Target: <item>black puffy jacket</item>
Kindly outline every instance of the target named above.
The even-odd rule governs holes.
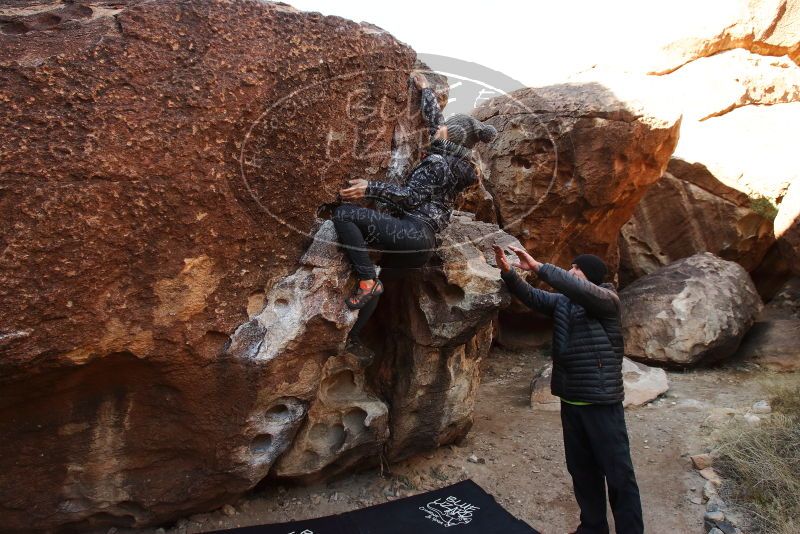
[[[478,179],[471,161],[469,150],[447,141],[435,140],[429,149],[429,154],[413,169],[404,185],[387,182],[369,181],[366,192],[366,197],[387,204],[400,214],[417,218],[428,224],[437,233],[443,230],[449,223],[449,219],[458,194]],[[432,138],[439,126],[445,123],[434,93],[430,88],[424,88],[422,92],[421,110]]]
[[[553,342],[553,370],[551,380],[551,393],[564,399],[599,404],[613,404],[624,400],[624,390],[622,376],[622,362],[624,350],[620,316],[620,301],[612,284],[596,285],[589,281],[578,278],[551,264],[543,264],[538,273],[539,278],[561,292],[551,293],[534,288],[519,277],[513,270],[501,275],[510,291],[529,307],[552,316],[554,321]]]

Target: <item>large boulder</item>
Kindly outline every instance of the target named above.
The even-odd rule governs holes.
[[[651,82],[668,94],[683,116],[679,141],[673,154],[686,162],[703,164],[717,180],[746,194],[758,202],[762,199],[776,207],[780,203],[789,185],[799,177],[792,155],[793,140],[800,134],[800,65],[785,56],[777,57],[754,50],[732,47],[721,52],[698,57],[685,64],[677,64],[663,73],[650,77]],[[601,82],[618,77],[618,71],[597,69],[590,74]],[[800,31],[796,37],[800,51]]]
[[[319,206],[332,201],[341,182],[352,175],[369,176],[386,167],[396,116],[404,112],[408,74],[416,54],[386,33],[339,18],[303,13],[284,5],[250,1],[171,1],[155,3],[75,3],[49,10],[4,8],[5,25],[18,31],[0,33],[1,162],[2,194],[1,324],[3,340],[2,378],[11,381],[37,371],[70,369],[122,352],[148,362],[214,358],[235,328],[247,319],[247,301],[257,303],[277,280],[292,272],[317,223],[314,216]],[[38,26],[45,19],[51,22],[45,31]]]
[[[648,188],[662,175],[678,139],[679,116],[670,105],[669,95],[658,93],[658,86],[632,78],[602,84],[588,81],[537,88],[526,88],[488,101],[474,111],[474,116],[496,127],[499,134],[489,145],[478,149],[486,168],[484,184],[494,198],[498,220],[502,227],[519,239],[537,259],[566,266],[578,253],[594,253],[604,258],[614,272],[618,262],[618,233]],[[637,94],[645,95],[646,100],[638,99]]]
[[[0,298],[0,522],[5,530],[144,526],[223,504],[271,475],[305,482],[374,461],[393,433],[405,452],[420,450],[461,437],[468,430],[480,361],[490,345],[486,327],[509,297],[472,241],[438,254],[424,275],[431,289],[447,295],[453,307],[441,308],[432,294],[404,293],[397,310],[422,310],[397,326],[421,338],[414,345],[376,351],[373,365],[343,349],[346,336],[356,317],[342,302],[352,286],[351,270],[336,245],[332,226],[316,217],[348,177],[397,176],[415,155],[411,125],[423,126],[409,99],[408,74],[414,64],[415,52],[376,27],[257,1],[74,2],[66,4],[19,3],[2,9],[0,38]],[[432,395],[435,419],[405,424],[388,406],[426,402]],[[443,353],[453,357],[437,383],[428,374]],[[496,233],[497,227],[471,227],[456,222],[450,232]],[[421,366],[391,368],[386,361],[420,360]],[[393,315],[389,289],[384,315]]]
[[[672,26],[667,32],[671,37],[654,58],[659,58],[646,69],[664,83],[681,107],[684,115],[676,156],[688,162],[702,164],[719,182],[747,194],[765,215],[774,217],[777,210],[796,211],[794,206],[782,207],[790,199],[787,193],[793,183],[800,181],[800,177],[793,153],[795,142],[800,132],[800,0],[734,0],[709,4],[694,12],[691,23]],[[790,253],[794,248],[786,246],[787,238],[781,248]],[[779,225],[776,220],[776,236]]]
[[[683,114],[680,139],[674,156],[705,168],[715,180],[749,196],[757,212],[770,219],[779,211],[790,212],[797,208],[784,206],[791,185],[800,180],[793,152],[800,129],[800,0],[716,0],[692,6],[692,17],[686,18],[681,10],[664,10],[665,23],[648,35],[647,45],[622,56],[622,62],[612,59],[592,70],[597,78],[602,77],[601,71],[621,69],[639,74],[647,73],[664,85]],[[781,253],[797,258],[787,237],[767,255],[764,273],[751,271],[763,297],[770,297],[785,280],[785,275],[776,273],[786,269]],[[652,267],[662,262],[653,257],[648,260]],[[780,226],[776,220],[776,236]],[[707,250],[717,253],[711,245]]]
[[[655,367],[650,367],[623,357],[622,372],[623,376],[624,394],[623,407],[644,405],[657,398],[669,389],[668,379],[665,370]],[[530,407],[539,410],[560,410],[560,399],[552,394],[550,388],[552,373],[552,364],[547,364],[531,382],[530,397]]]
[[[744,335],[752,325],[763,307],[761,300],[747,272],[738,264],[721,259],[710,253],[701,253],[673,263],[641,278],[620,292],[623,312],[623,330],[626,356],[645,363],[667,367],[683,367],[712,364],[730,356],[736,351]]]
[[[721,183],[701,164],[691,164],[673,157],[664,176],[650,188],[620,233],[621,266],[619,283],[623,286],[672,262],[702,252],[710,252],[724,259],[737,262],[750,272],[759,266],[774,240],[772,218],[758,210],[749,196]]]
[[[406,272],[381,274],[387,289],[364,336],[381,358],[377,371],[382,390],[389,400],[391,431],[387,452],[389,459],[398,460],[428,449],[463,438],[471,427],[473,410],[479,379],[480,362],[488,353],[492,339],[492,322],[498,309],[510,304],[511,298],[500,278],[491,247],[492,243],[519,246],[519,242],[494,225],[477,221],[469,213],[455,212],[450,226],[442,233],[436,255],[427,267]]]

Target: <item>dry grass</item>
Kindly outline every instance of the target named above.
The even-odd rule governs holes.
[[[800,532],[800,385],[771,387],[771,404],[774,414],[757,426],[734,424],[720,435],[715,468],[726,480],[723,490],[725,500],[749,518],[753,532],[776,534],[795,534]]]

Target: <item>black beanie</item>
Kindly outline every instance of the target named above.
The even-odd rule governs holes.
[[[467,115],[461,114],[455,114],[445,121],[448,131],[447,137],[449,141],[471,149],[478,141],[487,142],[492,141],[497,134],[497,130],[492,126],[481,122]]]
[[[603,283],[608,271],[606,266],[602,259],[594,255],[588,254],[583,254],[576,257],[572,262],[572,264],[577,265],[584,274],[588,280],[597,285]]]

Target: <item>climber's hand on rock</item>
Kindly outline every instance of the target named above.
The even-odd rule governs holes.
[[[519,265],[521,269],[528,270],[532,270],[538,272],[538,271],[542,264],[536,260],[526,251],[522,248],[511,246],[507,247],[518,256],[519,260]]]
[[[357,200],[365,197],[368,184],[368,181],[363,179],[354,179],[347,182],[351,185],[350,186],[340,190],[339,194],[342,199],[347,200]]]
[[[428,83],[427,79],[423,73],[419,71],[413,71],[410,76],[416,87],[421,90],[421,89],[429,87],[429,83]]]
[[[507,259],[503,250],[499,245],[493,244],[492,247],[495,253],[495,258],[497,267],[501,269],[501,271],[506,272],[510,271],[511,267]]]

